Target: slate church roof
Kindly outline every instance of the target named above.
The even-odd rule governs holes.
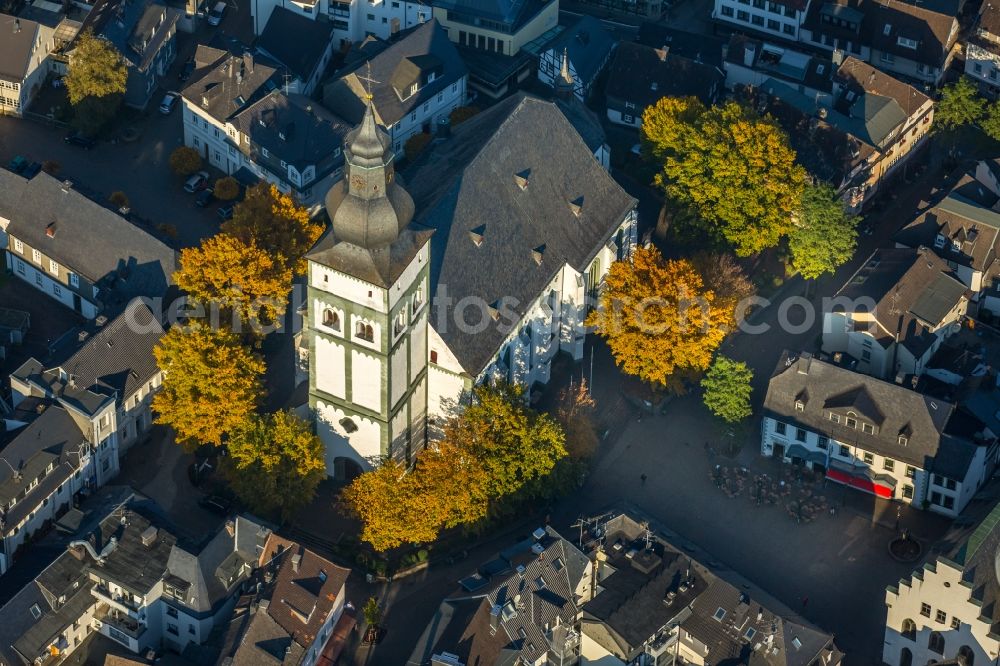
[[[417,207],[416,224],[434,230],[431,271],[431,293],[446,294],[455,300],[471,297],[486,305],[504,301],[520,318],[566,263],[584,273],[596,254],[635,207],[637,201],[626,193],[596,161],[591,151],[556,104],[518,93],[459,125],[450,139],[435,144],[407,173],[409,188]],[[476,334],[453,324],[448,311],[449,325],[438,331],[468,373],[476,376],[487,366],[509,333],[499,322]],[[470,325],[477,323],[470,307],[467,320]]]

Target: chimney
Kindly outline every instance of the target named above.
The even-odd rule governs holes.
[[[299,573],[300,565],[302,557],[300,553],[295,553],[291,558],[291,564],[293,573]]]
[[[16,34],[20,32],[21,30],[20,22],[18,18],[14,18],[13,25],[13,32]]]

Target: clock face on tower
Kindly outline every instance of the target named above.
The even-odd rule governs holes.
[[[362,177],[357,175],[351,176],[351,184],[353,189],[360,190],[364,185],[364,181]]]

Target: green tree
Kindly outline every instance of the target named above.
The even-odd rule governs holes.
[[[750,402],[752,387],[753,371],[743,362],[736,361],[720,354],[714,360],[701,382],[704,391],[703,402],[713,413],[729,423],[739,422],[752,414]]]
[[[233,217],[221,226],[222,231],[273,254],[282,263],[296,274],[304,275],[306,267],[305,254],[315,243],[323,232],[322,226],[311,221],[308,211],[297,203],[293,196],[281,193],[273,184],[263,182],[248,189],[244,200],[234,207]]]
[[[806,279],[815,279],[826,273],[832,273],[841,265],[850,260],[856,250],[858,218],[847,213],[841,200],[832,186],[825,184],[807,187],[803,194],[801,208],[797,223],[789,234],[789,245],[792,267]]]
[[[261,378],[264,372],[264,363],[250,352],[232,332],[197,323],[184,326],[173,326],[161,339],[153,351],[159,368],[165,373],[162,389],[154,396],[152,405],[157,422],[174,428],[179,443],[190,448],[202,444],[220,445],[224,435],[243,425],[256,410],[263,393]]]
[[[172,171],[178,175],[186,177],[195,173],[202,167],[202,158],[199,152],[193,148],[185,146],[180,146],[172,151],[169,158],[169,164]]]
[[[986,102],[980,97],[976,84],[968,77],[964,76],[957,81],[942,88],[941,96],[935,111],[935,120],[939,125],[948,129],[979,122],[984,116]]]
[[[290,412],[281,411],[266,415],[252,415],[229,435],[227,446],[229,466],[228,473],[233,489],[244,503],[255,512],[288,520],[313,500],[318,485],[325,477],[324,447],[308,423],[300,419]]]
[[[230,175],[216,180],[213,190],[213,195],[217,198],[224,201],[230,201],[234,199],[239,195],[240,187],[238,181]]]
[[[695,223],[708,232],[729,241],[738,256],[748,256],[774,246],[789,231],[805,182],[805,171],[795,162],[796,156],[785,133],[772,118],[760,116],[752,109],[734,102],[706,108],[695,98],[665,98],[645,110],[642,128],[644,151],[664,166],[655,180],[671,200],[693,211]]]
[[[983,118],[979,125],[986,134],[996,141],[1000,141],[1000,102],[994,102],[989,105]]]
[[[370,626],[377,627],[380,625],[382,618],[382,610],[375,597],[370,597],[362,609],[363,616],[367,625]]]
[[[109,202],[117,208],[129,208],[130,202],[126,194],[121,191],[114,191],[109,197]]]
[[[417,133],[410,137],[404,144],[404,155],[409,163],[418,157],[431,142],[433,138],[431,134],[427,133]]]
[[[70,103],[74,108],[73,125],[88,134],[96,133],[116,114],[126,90],[127,68],[124,59],[111,43],[86,31],[78,38],[69,58],[69,65],[64,80]]]

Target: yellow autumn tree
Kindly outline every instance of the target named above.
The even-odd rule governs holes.
[[[587,321],[607,342],[618,364],[624,371],[656,386],[664,386],[677,370],[705,370],[711,362],[713,353],[723,340],[732,317],[732,308],[718,305],[714,292],[705,287],[703,278],[689,260],[665,260],[655,248],[639,247],[629,260],[616,262],[610,268],[601,297],[599,309],[592,312]]]
[[[233,217],[221,226],[222,231],[275,255],[287,267],[297,275],[304,275],[306,268],[305,254],[315,243],[322,233],[322,226],[311,221],[308,211],[297,203],[291,195],[283,194],[272,184],[260,183],[247,190],[245,198],[234,208]]]
[[[462,443],[445,438],[430,445],[418,455],[416,471],[425,499],[426,510],[440,526],[449,528],[464,524],[471,524],[486,517],[490,501],[486,493],[487,481],[485,470],[481,464]]]
[[[439,512],[427,510],[426,499],[422,483],[415,473],[409,471],[398,461],[387,459],[378,467],[357,477],[341,494],[341,501],[347,510],[359,518],[363,524],[361,539],[369,543],[378,551],[382,552],[407,543],[432,542],[437,536],[441,525]]]
[[[280,411],[273,414],[252,416],[231,433],[227,441],[228,461],[227,474],[237,495],[254,512],[287,520],[312,500],[320,483],[325,477],[324,447],[309,424],[288,411]]]
[[[796,152],[791,148],[787,135],[770,116],[760,116],[751,108],[730,101],[721,106],[706,107],[694,98],[667,98],[647,108],[643,115],[642,134],[646,152],[663,165],[655,180],[673,202],[689,210],[696,225],[713,235],[720,236],[730,243],[738,256],[748,256],[774,246],[791,230],[806,180],[806,171],[796,163]]]
[[[253,324],[275,321],[284,314],[292,281],[292,271],[284,263],[259,247],[252,240],[247,242],[223,232],[207,239],[200,246],[182,250],[180,256],[180,268],[174,275],[176,284],[194,299],[202,303],[217,303],[221,307],[236,314],[242,322]]]
[[[190,448],[202,444],[220,445],[224,435],[243,425],[256,410],[263,393],[261,378],[265,369],[264,363],[242,344],[236,334],[224,329],[214,329],[198,322],[185,326],[173,326],[161,339],[154,349],[154,356],[159,367],[165,374],[162,388],[154,397],[152,405],[157,421],[174,429],[179,443]]]

